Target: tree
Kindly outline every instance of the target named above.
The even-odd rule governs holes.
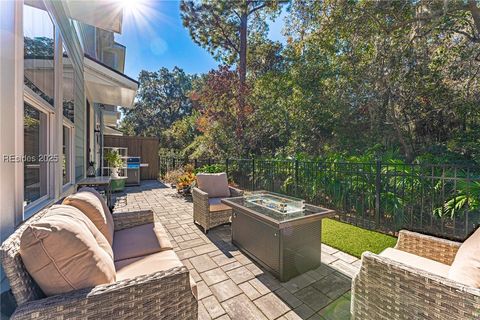
[[[296,113],[309,115],[304,120],[305,124],[311,123],[307,119],[315,119],[318,124],[311,127],[299,125],[298,129],[312,131],[333,120],[334,125],[319,136],[325,138],[331,132],[329,146],[341,150],[354,150],[359,153],[370,145],[377,143],[393,148],[400,147],[406,159],[411,162],[418,156],[434,149],[445,150],[452,147],[455,136],[463,136],[478,126],[478,112],[471,107],[479,102],[479,89],[478,74],[480,66],[477,56],[480,48],[477,41],[478,31],[475,25],[476,4],[472,2],[450,1],[365,1],[361,2],[339,1],[294,1],[288,25],[289,44],[286,53],[292,75],[301,74],[293,83],[299,84],[297,96],[302,95],[307,104],[300,103]]]
[[[175,150],[178,156],[184,157],[195,151],[195,146],[193,143],[200,133],[197,128],[196,124],[199,117],[199,111],[193,110],[192,114],[184,117],[180,119],[173,123],[171,127],[164,132],[164,149],[171,150]]]
[[[171,127],[174,122],[192,113],[192,104],[189,96],[189,92],[192,87],[192,80],[196,77],[188,75],[180,68],[174,67],[171,72],[166,68],[162,68],[157,72],[141,71],[139,77],[140,86],[139,87],[134,108],[130,109],[122,109],[125,115],[120,126],[130,133],[143,136],[156,136],[161,138],[165,130]]]
[[[244,119],[245,98],[247,67],[247,47],[249,35],[258,34],[265,35],[267,29],[266,20],[266,15],[276,15],[280,9],[279,4],[284,1],[255,1],[251,0],[231,1],[204,0],[200,2],[182,0],[180,6],[182,20],[185,27],[189,29],[190,34],[194,42],[205,48],[217,59],[221,60],[229,65],[237,63],[239,79],[238,101],[239,107],[237,131],[243,131]]]
[[[289,40],[283,45],[267,40],[265,18],[276,10],[267,4],[248,17],[245,78],[240,71],[241,47],[241,16],[247,2],[205,1],[199,2],[182,2],[182,17],[194,40],[225,64],[193,81],[189,99],[195,114],[177,117],[164,135],[166,144],[182,150],[182,155],[193,157],[207,156],[226,157],[257,155],[280,157],[325,157],[329,159],[400,159],[405,162],[434,163],[480,161],[480,56],[479,1],[341,1],[335,0],[293,1],[289,8],[285,32]],[[139,114],[139,122],[152,118],[150,113]],[[254,8],[265,4],[248,2]],[[232,70],[231,65],[237,65],[237,70]],[[131,130],[127,121],[124,128]]]
[[[245,148],[245,141],[242,134],[236,131],[239,116],[238,101],[238,74],[225,66],[216,70],[212,70],[204,77],[203,81],[193,93],[196,108],[199,112],[199,116],[197,119],[197,129],[201,132],[202,136],[200,139],[201,143],[197,144],[198,154],[213,156],[216,155],[242,155]]]

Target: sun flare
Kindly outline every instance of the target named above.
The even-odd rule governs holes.
[[[124,16],[129,17],[133,17],[136,19],[143,17],[141,16],[145,16],[148,14],[149,2],[148,0],[119,0],[121,8],[123,9]]]
[[[121,6],[125,13],[133,12],[137,10],[138,10],[141,1],[139,0],[120,0],[120,2]]]

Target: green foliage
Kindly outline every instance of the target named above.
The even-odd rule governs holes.
[[[409,164],[400,158],[399,152],[384,150],[375,147],[363,154],[352,156],[341,154],[331,154],[324,158],[310,158],[303,155],[297,162],[293,159],[255,159],[255,172],[252,171],[252,160],[229,160],[229,175],[248,188],[263,189],[299,196],[311,203],[317,203],[344,213],[351,214],[362,220],[375,224],[381,223],[391,230],[398,230],[406,226],[417,226],[424,222],[412,219],[422,214],[443,216],[453,219],[462,217],[461,212],[469,212],[473,218],[480,208],[479,203],[480,195],[478,173],[478,167],[467,167],[443,164],[441,165]],[[376,209],[377,193],[379,197],[379,210]],[[381,151],[381,158],[375,155]]]
[[[265,38],[268,28],[266,22],[266,15],[273,16],[278,15],[280,1],[214,1],[210,0],[194,1],[184,1],[182,0],[180,4],[181,16],[183,21],[183,25],[188,29],[191,37],[194,42],[208,50],[216,59],[221,61],[228,65],[238,62],[242,50],[241,46],[240,31],[242,23],[242,16],[245,16],[247,24],[250,17],[248,27],[248,34],[251,36],[261,36]]]
[[[397,240],[395,237],[364,229],[334,220],[330,219],[322,219],[322,242],[330,246],[340,250],[361,259],[361,254],[366,251],[369,251],[377,254],[389,247],[394,247]]]
[[[36,57],[40,58],[40,57],[53,59],[54,53],[54,41],[52,38],[42,37],[36,37],[32,38],[28,37],[24,37],[24,43],[25,51],[24,53],[26,57]]]
[[[474,211],[480,209],[480,181],[459,181],[457,185],[457,194],[445,202],[443,206],[435,209],[434,213],[441,217],[447,216],[448,217],[453,218],[456,216],[461,216],[467,211]]]
[[[187,172],[180,176],[179,176],[176,182],[176,186],[177,190],[182,191],[185,193],[189,193],[192,186],[194,185],[195,181],[195,174],[192,172]]]
[[[168,149],[179,151],[175,156],[183,158],[191,154],[190,150],[192,143],[195,139],[200,133],[197,127],[197,121],[200,117],[200,113],[196,110],[193,110],[191,115],[186,116],[176,121],[163,133],[164,139],[164,145],[169,147]]]
[[[104,157],[110,167],[117,168],[118,168],[122,167],[124,163],[122,158],[118,150],[112,149],[110,150],[109,150],[105,153]]]
[[[225,165],[219,164],[214,164],[210,165],[205,165],[201,167],[194,170],[195,174],[200,173],[218,173],[225,172],[226,168],[225,169]]]
[[[324,160],[328,163],[323,174],[300,176],[301,188],[308,196],[321,198],[330,203],[360,211],[373,205],[376,167],[369,165],[350,174],[331,175],[327,171],[335,172],[349,169],[341,162],[369,163],[379,159],[385,164],[380,170],[386,178],[386,188],[382,189],[386,215],[392,219],[402,220],[406,204],[418,202],[420,192],[440,193],[442,185],[420,178],[430,173],[415,169],[406,164],[451,163],[475,164],[480,162],[480,84],[479,77],[480,27],[474,17],[480,13],[474,2],[456,1],[292,1],[286,13],[286,45],[267,40],[266,19],[276,17],[280,11],[280,2],[244,1],[181,1],[181,15],[193,41],[207,49],[223,66],[201,76],[188,76],[179,71],[140,74],[141,87],[136,110],[126,114],[122,126],[124,131],[133,134],[161,136],[164,149],[176,149],[176,155],[185,158],[215,157],[220,158],[238,158],[259,155],[275,159]],[[294,184],[291,168],[286,168],[271,177],[268,168],[257,168],[256,184],[291,192]],[[246,84],[241,88],[242,17],[252,8],[259,8],[247,17]],[[449,182],[446,197],[449,201],[457,196]],[[455,207],[463,199],[459,198],[448,205]],[[436,197],[433,207],[443,207]],[[409,178],[401,180],[394,178],[402,175]]]
[[[192,103],[189,95],[195,76],[187,75],[181,68],[175,67],[171,71],[166,68],[161,68],[158,72],[141,71],[139,77],[140,86],[139,87],[134,108],[130,109],[124,109],[124,116],[119,127],[127,134],[141,136],[156,136],[163,140],[166,130],[172,127],[175,122],[191,115],[192,113]]]

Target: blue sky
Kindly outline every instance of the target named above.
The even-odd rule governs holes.
[[[155,71],[162,67],[171,69],[175,66],[181,67],[188,73],[204,73],[217,67],[219,63],[204,49],[194,43],[191,39],[187,29],[182,26],[178,1],[159,1],[148,0],[140,1],[140,6],[124,14],[122,34],[116,34],[116,40],[127,47],[125,73],[136,80],[141,69]],[[269,38],[285,42],[281,32],[283,25],[283,14],[274,22],[269,23],[270,27]]]

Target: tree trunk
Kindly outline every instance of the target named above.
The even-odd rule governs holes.
[[[246,79],[247,57],[247,33],[248,11],[248,6],[246,6],[242,13],[241,17],[240,26],[240,46],[239,65],[238,69],[239,75],[239,91],[238,102],[239,106],[238,113],[238,117],[237,134],[242,136],[244,125],[245,99]]]
[[[469,0],[467,5],[470,12],[472,16],[476,29],[477,29],[477,33],[480,33],[480,9],[477,7],[476,2],[475,0]]]

